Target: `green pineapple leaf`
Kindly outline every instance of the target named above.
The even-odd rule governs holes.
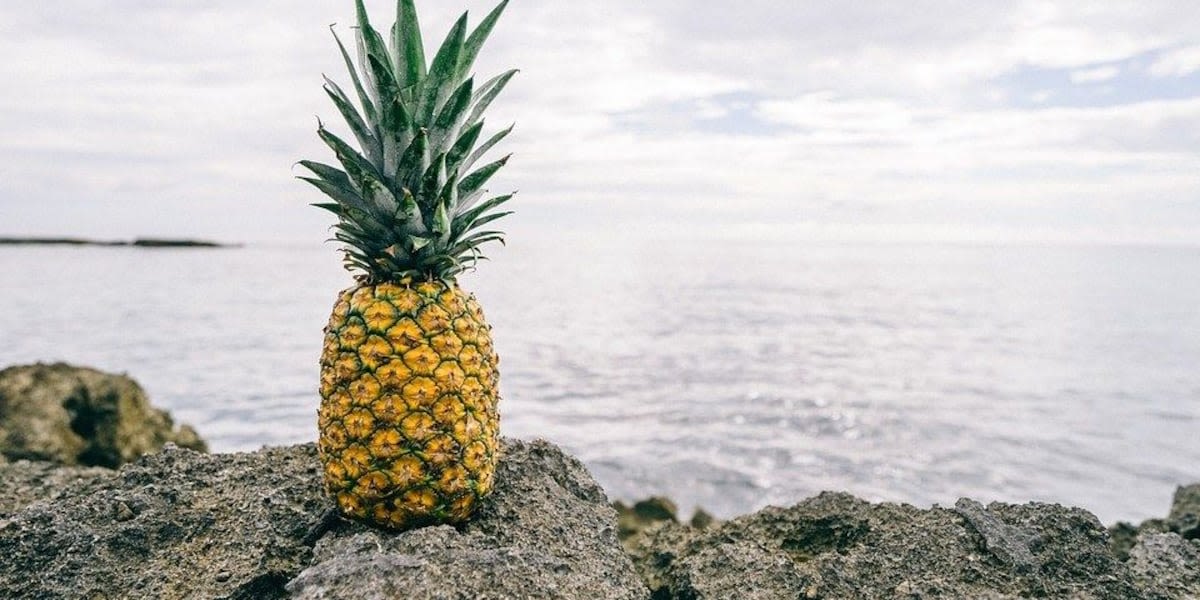
[[[503,233],[484,227],[511,214],[497,209],[513,195],[485,199],[485,186],[507,161],[507,157],[475,169],[474,165],[512,132],[512,126],[484,138],[484,114],[518,71],[507,71],[478,86],[472,72],[475,61],[509,2],[503,0],[471,31],[465,13],[455,22],[430,62],[426,61],[424,43],[414,0],[396,0],[396,19],[384,40],[370,22],[364,0],[355,0],[355,61],[331,26],[338,50],[352,80],[354,97],[328,77],[323,87],[354,137],[343,139],[318,123],[318,136],[333,151],[337,163],[299,162],[313,175],[299,177],[329,198],[313,205],[337,216],[333,239],[345,245],[344,262],[349,269],[364,271],[364,281],[394,281],[402,277],[452,278],[485,258],[478,248],[483,243],[503,240]]]
[[[511,156],[506,157],[480,168],[463,179],[459,186],[458,192],[460,196],[467,196],[481,189],[492,176],[501,168],[507,164]]]
[[[467,79],[450,97],[434,122],[431,130],[438,133],[438,138],[433,141],[434,148],[440,150],[443,144],[455,139],[463,122],[466,109],[471,101],[474,83],[472,79]]]
[[[470,71],[482,47],[491,33],[496,23],[508,4],[509,0],[503,0],[497,7],[490,12],[465,42],[457,64],[456,73],[458,78],[465,77]]]
[[[358,71],[350,57],[344,45],[331,24],[330,29],[345,63],[345,65],[351,76],[354,87],[362,105],[368,121],[374,122],[376,118],[375,108],[370,97],[365,90],[362,84]]]
[[[429,69],[428,75],[423,83],[425,89],[422,97],[419,114],[422,123],[430,123],[439,108],[458,83],[455,76],[458,62],[465,40],[468,15],[464,13],[455,23],[436,55]]]
[[[433,165],[428,169],[423,179],[421,190],[421,196],[424,201],[419,200],[418,203],[426,214],[428,218],[432,218],[438,199],[439,193],[448,180],[448,175],[445,154],[439,154]],[[432,223],[427,224],[432,230]]]
[[[312,203],[310,206],[316,207],[330,212],[340,217],[343,215],[342,205],[335,202],[333,203]]]
[[[417,85],[426,77],[426,62],[422,37],[418,17],[413,0],[397,0],[397,20],[393,29],[393,46],[396,54],[394,58],[397,79],[402,89]]]
[[[503,90],[509,81],[520,71],[515,69],[506,72],[486,82],[473,99],[474,107],[466,123],[473,123],[480,119],[483,113]]]
[[[448,165],[452,168],[457,168],[461,166],[464,159],[474,146],[481,134],[483,127],[483,123],[481,122],[468,127],[449,150],[447,158]]]
[[[391,67],[390,55],[380,35],[371,25],[364,5],[363,0],[355,0],[357,29],[356,42],[359,64],[362,68],[367,82],[367,92],[372,95],[373,104],[380,107],[388,97],[382,95],[376,75],[370,67],[370,57],[374,56],[378,60],[387,64],[386,68],[390,73]],[[391,80],[395,79],[393,73]]]
[[[514,130],[515,123],[504,130],[499,131],[477,148],[467,159],[463,164],[461,168],[464,170],[468,170],[481,158],[497,144],[510,134]]]
[[[352,193],[357,193],[350,179],[344,171],[323,163],[313,161],[301,160],[299,164],[331,184],[336,185]]]
[[[423,176],[432,160],[430,156],[428,130],[421,128],[398,162],[397,173],[397,185],[412,190],[419,191]]]
[[[339,86],[327,77],[325,90],[349,126],[360,145],[366,152],[369,159],[376,162],[382,154],[382,149],[379,142],[372,133],[370,128]]]
[[[460,234],[483,214],[503,204],[513,198],[514,194],[509,194],[493,198],[480,204],[476,207],[459,213],[455,218],[455,223],[462,223],[458,231]]]

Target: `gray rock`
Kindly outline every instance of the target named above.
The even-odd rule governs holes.
[[[305,539],[328,505],[319,487],[319,465],[312,445],[241,454],[207,455],[171,446],[105,475],[80,470],[44,471],[44,466],[17,462],[18,475],[12,475],[12,465],[0,468],[4,478],[15,477],[27,482],[42,477],[47,490],[25,496],[36,500],[0,523],[0,598],[230,598],[263,599],[282,597],[283,584],[307,564],[312,551]]]
[[[163,452],[144,457],[115,471],[96,468],[55,468],[49,464],[21,461],[0,467],[0,598],[99,598],[126,599],[197,598],[247,599],[296,598],[587,598],[646,599],[649,594],[617,540],[615,515],[602,491],[579,462],[547,443],[506,441],[495,490],[474,520],[459,530],[443,526],[398,533],[383,532],[335,517],[319,486],[320,468],[313,445],[222,455],[206,455],[168,445]]]
[[[694,528],[701,529],[705,529],[719,524],[720,520],[715,517],[702,508],[697,508],[689,522],[689,525]]]
[[[401,597],[415,599],[645,599],[649,595],[617,540],[616,517],[603,492],[581,464],[549,443],[506,440],[494,491],[475,519],[459,530],[445,525],[391,535],[356,524],[339,526],[317,542],[312,565],[287,585],[292,597],[307,600],[349,598],[370,600]]]
[[[1128,560],[1132,549],[1140,539],[1156,534],[1165,533],[1175,533],[1187,540],[1193,540],[1200,544],[1200,483],[1178,487],[1174,495],[1171,509],[1167,518],[1163,519],[1156,518],[1145,520],[1139,525],[1123,522],[1113,525],[1109,530],[1111,549],[1120,560]]]
[[[1135,580],[1146,592],[1147,597],[1160,598],[1200,598],[1200,544],[1188,542],[1175,533],[1145,534],[1130,552],[1129,567]]]
[[[986,507],[971,501],[961,501],[955,509],[920,509],[907,505],[871,504],[846,494],[825,493],[786,509],[773,507],[702,530],[667,524],[638,535],[632,550],[635,564],[657,598],[707,599],[736,597],[893,599],[976,598],[1007,599],[1038,597],[1124,600],[1151,597],[1133,579],[1127,567],[1110,553],[1104,528],[1093,515],[1083,510],[1045,504],[1012,505],[995,503]]]
[[[669,596],[679,598],[735,598],[747,600],[766,600],[806,597],[814,588],[811,579],[798,572],[791,560],[784,554],[767,550],[750,541],[730,541],[704,548],[695,554],[683,557],[673,569],[674,576],[668,585]]]
[[[1173,504],[1168,519],[1168,527],[1185,539],[1194,540],[1200,539],[1200,483],[1178,487],[1173,498]]]
[[[0,371],[0,453],[11,460],[28,459],[71,465],[100,466],[114,468],[146,453],[156,451],[169,442],[199,451],[205,451],[205,444],[188,425],[176,428],[170,416],[164,411],[151,407],[142,388],[130,378],[62,364],[40,365],[13,367]]]
[[[657,496],[635,502],[631,507],[620,501],[613,502],[612,506],[617,513],[618,525],[618,536],[623,542],[644,530],[662,522],[678,523],[677,508],[673,501],[665,497]]]
[[[94,489],[99,482],[114,475],[113,470],[96,467],[63,467],[53,463],[24,461],[6,464],[0,460],[0,525],[15,512],[37,501],[53,501],[59,496],[82,492],[87,493]]]

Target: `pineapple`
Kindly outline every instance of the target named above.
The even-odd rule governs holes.
[[[466,13],[455,24],[428,68],[413,0],[399,0],[396,19],[387,41],[371,26],[362,0],[357,0],[357,67],[335,32],[333,36],[349,71],[358,105],[328,77],[325,89],[357,140],[357,149],[319,124],[318,135],[333,151],[341,168],[312,161],[299,163],[313,174],[302,178],[333,200],[315,205],[337,215],[334,238],[342,243],[346,267],[356,274],[356,285],[339,294],[325,332],[320,376],[319,449],[327,492],[346,516],[394,529],[466,521],[493,487],[498,453],[498,362],[487,323],[475,298],[461,289],[455,278],[482,259],[480,245],[503,240],[503,233],[482,227],[510,213],[498,210],[512,195],[485,199],[485,183],[507,162],[507,157],[472,170],[477,161],[512,131],[510,126],[480,142],[484,126],[482,115],[517,71],[508,71],[477,87],[470,72],[477,54],[508,2],[502,2],[468,35]]]

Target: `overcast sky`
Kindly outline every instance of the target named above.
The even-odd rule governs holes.
[[[639,235],[758,235],[850,239],[1041,239],[1187,242],[1200,239],[1200,1],[1022,2],[865,2],[774,0],[514,0],[478,65],[481,77],[515,66],[523,70],[488,120],[492,127],[519,124],[504,148],[517,154],[493,190],[520,189],[513,231],[593,229]],[[316,116],[335,123],[336,113],[321,90],[321,73],[348,82],[326,25],[337,21],[348,38],[352,0],[55,0],[0,3],[0,234],[68,234],[93,236],[180,235],[235,240],[320,240],[331,221],[308,204],[320,197],[291,176],[298,158],[331,159],[315,135]],[[493,2],[418,0],[429,47],[438,43],[459,11],[469,7],[476,23]],[[376,22],[392,22],[393,1],[367,0]]]

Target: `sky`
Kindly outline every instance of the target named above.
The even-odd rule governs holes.
[[[516,156],[491,186],[496,193],[519,189],[509,233],[576,232],[607,236],[954,241],[983,240],[1196,243],[1200,238],[1200,5],[1190,0],[1133,2],[682,0],[513,0],[477,65],[480,78],[517,66],[522,72],[490,111],[489,128],[518,125],[501,149]],[[349,40],[354,4],[349,0],[58,0],[0,3],[0,235],[181,236],[252,242],[320,240],[328,236],[330,216],[306,205],[322,198],[295,178],[297,159],[333,160],[315,134],[317,117],[335,124],[336,112],[321,89],[322,72],[345,85],[348,80],[327,26],[333,22]],[[460,11],[469,8],[476,23],[493,2],[418,0],[430,55]],[[366,0],[376,24],[390,25],[395,9],[390,0]]]

